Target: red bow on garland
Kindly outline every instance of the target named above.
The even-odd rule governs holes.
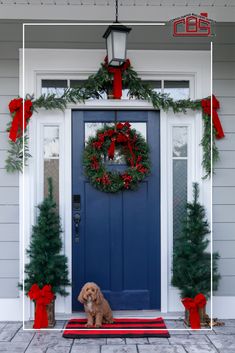
[[[106,55],[105,61],[105,65],[107,68],[108,72],[113,74],[113,94],[115,99],[120,99],[122,95],[122,73],[127,69],[130,67],[130,62],[128,58],[121,67],[116,67],[108,66],[108,60]]]
[[[45,285],[41,290],[37,284],[33,284],[28,293],[28,295],[30,299],[35,301],[36,305],[35,318],[33,328],[38,329],[43,328],[47,328],[48,326],[48,319],[46,307],[54,299],[54,295],[52,291],[51,285]]]
[[[212,97],[212,117],[213,125],[216,131],[216,138],[219,139],[223,138],[225,136],[217,111],[220,107],[220,104],[216,97],[213,94]],[[210,116],[211,116],[211,98],[209,97],[210,98],[202,99],[201,104],[202,108],[204,113]]]
[[[199,329],[201,328],[200,321],[199,308],[204,308],[206,304],[206,300],[205,296],[201,293],[200,293],[193,298],[195,299],[186,297],[187,298],[182,299],[182,302],[184,306],[188,311],[189,309],[189,317],[190,325],[192,329]]]
[[[32,115],[32,111],[31,109],[33,105],[33,104],[31,100],[25,100],[24,103],[24,125],[23,122],[23,101],[22,97],[17,99],[13,99],[9,104],[9,110],[13,118],[9,134],[9,138],[14,142],[18,139],[17,138],[21,137],[23,132],[23,126],[25,131],[29,119]]]

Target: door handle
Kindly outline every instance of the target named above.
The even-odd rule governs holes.
[[[80,214],[77,212],[76,212],[73,217],[73,219],[75,226],[75,242],[79,242],[79,226],[81,218]]]

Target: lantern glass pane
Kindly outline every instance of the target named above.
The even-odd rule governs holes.
[[[125,61],[126,49],[126,33],[116,31],[116,33],[114,30],[113,35],[114,55],[114,58],[124,62]]]
[[[108,62],[110,63],[112,61],[113,57],[113,44],[112,37],[112,33],[110,33],[106,40],[107,42],[107,46]]]

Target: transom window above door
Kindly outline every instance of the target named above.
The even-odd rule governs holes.
[[[191,83],[189,79],[182,80],[172,79],[161,79],[157,80],[142,80],[149,84],[154,90],[159,93],[166,93],[170,95],[173,99],[177,100],[190,98],[192,94],[191,89]],[[66,89],[71,88],[76,88],[82,86],[85,80],[79,79],[41,79],[41,94],[55,94],[57,98],[63,94]],[[128,89],[123,89],[122,99],[128,99]],[[107,99],[107,94],[103,92],[102,97],[103,99]]]

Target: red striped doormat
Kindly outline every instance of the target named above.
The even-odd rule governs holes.
[[[103,324],[101,328],[90,328],[88,329],[85,325],[87,321],[86,319],[71,319],[66,325],[65,329],[63,333],[63,337],[68,338],[95,338],[106,337],[110,338],[121,337],[163,337],[167,338],[170,337],[168,330],[167,330],[163,319],[161,317],[157,318],[152,318],[148,319],[138,318],[122,318],[114,319],[114,324]]]

